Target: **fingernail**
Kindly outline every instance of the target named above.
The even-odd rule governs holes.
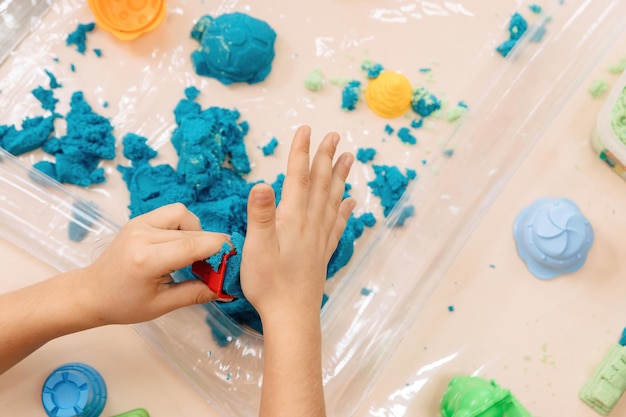
[[[255,189],[253,193],[252,192],[252,197],[254,202],[260,204],[264,204],[268,203],[272,200],[272,196],[269,190],[263,189]]]
[[[338,134],[337,133],[333,133],[332,136],[332,142],[334,146],[337,146],[339,142],[340,138]]]
[[[311,132],[311,131],[310,127],[307,125],[303,125],[300,127],[302,135],[309,136]]]
[[[352,165],[354,161],[354,157],[352,154],[348,154],[345,158],[344,161],[345,166],[348,168],[350,168]]]

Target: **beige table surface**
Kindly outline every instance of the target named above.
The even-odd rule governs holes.
[[[410,330],[357,414],[361,416],[412,415],[436,415],[437,401],[451,375],[474,373],[494,378],[511,390],[535,416],[591,416],[596,415],[576,398],[577,391],[610,344],[616,342],[626,322],[626,304],[621,301],[626,290],[626,258],[622,244],[626,223],[626,184],[594,154],[589,144],[589,135],[603,99],[592,99],[586,89],[592,79],[601,78],[613,83],[618,76],[608,74],[606,68],[626,52],[626,39],[622,39],[616,47],[588,78],[495,202],[440,285],[426,309]],[[103,374],[109,393],[104,417],[144,406],[153,417],[166,416],[193,417],[218,415],[200,396],[155,353],[131,327],[113,326],[91,330],[52,341],[0,377],[0,416],[45,416],[40,401],[40,389],[44,379],[53,368],[66,362],[81,361],[92,365]],[[531,276],[517,255],[511,231],[514,218],[521,208],[538,198],[547,196],[566,197],[576,201],[593,226],[596,239],[587,262],[579,272],[550,281],[541,281]],[[56,271],[8,242],[0,240],[1,292],[23,287],[24,278],[30,282],[52,276]],[[625,415],[626,403],[624,399],[612,415]],[[398,404],[395,414],[384,414],[391,404]]]

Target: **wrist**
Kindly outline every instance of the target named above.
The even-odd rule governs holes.
[[[88,268],[80,268],[66,273],[58,277],[64,281],[62,285],[66,287],[65,291],[67,292],[66,303],[67,312],[72,316],[67,318],[67,323],[77,329],[76,331],[83,330],[108,324],[104,319],[99,307],[103,300],[102,294],[98,294],[88,284],[90,280],[90,273]]]
[[[268,324],[275,323],[281,325],[299,325],[306,324],[319,325],[321,321],[321,304],[301,302],[290,300],[288,301],[277,301],[269,304],[264,308],[258,309],[259,314],[263,323],[264,327]]]

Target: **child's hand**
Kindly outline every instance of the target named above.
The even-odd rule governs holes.
[[[262,317],[264,328],[268,318],[312,313],[319,317],[328,262],[336,247],[355,204],[354,200],[349,198],[342,201],[345,185],[354,157],[348,153],[342,154],[333,166],[333,161],[339,137],[336,133],[330,133],[322,141],[310,167],[309,155],[310,139],[310,127],[304,126],[297,130],[291,147],[281,201],[277,209],[272,187],[265,184],[256,184],[250,192],[248,207],[248,225],[241,266],[241,281],[243,292]]]
[[[96,261],[81,271],[79,285],[86,302],[91,304],[88,309],[97,313],[101,324],[112,324],[133,323],[150,320],[180,307],[213,300],[217,297],[201,280],[193,280],[180,283],[173,283],[170,272],[187,266],[196,261],[205,259],[218,252],[227,239],[226,235],[202,231],[198,218],[181,204],[171,204],[137,217],[128,222]]]

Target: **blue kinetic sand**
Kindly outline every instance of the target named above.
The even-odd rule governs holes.
[[[107,399],[107,391],[105,383],[101,375],[91,366],[81,363],[68,363],[54,370],[48,377],[43,385],[41,399],[46,414],[51,417],[99,417],[103,410]]]
[[[86,50],[87,33],[93,31],[95,27],[95,23],[92,22],[87,24],[81,24],[79,23],[75,31],[69,34],[66,40],[66,46],[76,45],[76,50],[82,54],[84,54]]]
[[[528,29],[528,24],[524,17],[517,12],[512,15],[510,19],[508,28],[509,32],[509,39],[500,44],[495,50],[503,56],[503,57],[507,57],[510,52]]]
[[[24,119],[19,130],[14,125],[4,125],[0,126],[0,146],[13,155],[17,156],[41,147],[54,131],[54,117],[50,117],[36,116],[36,117]]]
[[[384,216],[387,217],[405,191],[410,181],[417,177],[416,171],[411,169],[406,169],[406,176],[402,174],[399,168],[394,166],[378,165],[374,165],[373,168],[377,178],[367,183],[373,194],[381,198],[381,204],[384,209]]]
[[[377,152],[374,148],[359,148],[357,151],[356,155],[356,159],[362,163],[366,163],[373,160]]]
[[[397,134],[401,141],[408,144],[413,145],[417,144],[417,138],[411,134],[411,133],[410,129],[406,127],[403,127],[399,129]]]
[[[514,221],[513,231],[519,255],[523,259],[531,273],[540,279],[551,279],[561,274],[574,272],[581,268],[586,260],[588,252],[594,242],[594,232],[589,222],[583,215],[576,204],[567,198],[541,198],[521,211]]]
[[[202,108],[195,100],[200,92],[195,87],[185,89],[185,98],[179,101],[174,111],[177,126],[172,135],[171,141],[179,157],[176,169],[166,164],[151,166],[150,161],[158,153],[146,144],[146,138],[133,134],[128,134],[123,138],[124,156],[130,160],[132,166],[117,166],[130,192],[130,204],[131,218],[176,201],[185,204],[199,219],[204,230],[229,234],[236,253],[228,259],[223,287],[223,292],[238,299],[230,302],[216,304],[217,308],[238,323],[261,333],[262,329],[259,315],[242,293],[239,277],[241,256],[247,225],[247,200],[249,192],[255,182],[249,182],[243,177],[250,172],[250,164],[244,142],[248,129],[248,123],[240,120],[240,112],[217,107]],[[328,278],[348,263],[354,251],[354,240],[361,236],[365,227],[372,227],[375,222],[373,215],[367,214],[357,218],[351,217],[328,267]],[[212,325],[213,336],[221,347],[230,342],[221,329]],[[278,205],[280,199],[284,175],[280,173],[272,184]],[[176,280],[197,278],[188,267],[176,274]],[[221,261],[222,255],[208,259],[214,270]]]
[[[111,160],[115,158],[115,138],[112,133],[113,127],[107,118],[94,112],[81,91],[77,91],[72,94],[69,113],[65,116],[67,123],[66,135],[60,138],[47,137],[42,146],[44,151],[57,157],[54,164],[47,161],[41,161],[33,166],[60,182],[73,184],[86,187],[92,184],[101,183],[105,181],[104,169],[98,165],[102,159]],[[50,121],[50,129],[54,129],[52,121]]]
[[[428,117],[434,112],[440,109],[442,105],[441,101],[434,95],[424,88],[420,87],[415,90],[412,97],[411,101],[411,105],[412,109],[422,117]]]
[[[199,47],[191,56],[195,71],[200,75],[214,78],[226,85],[238,82],[257,83],[263,81],[271,71],[271,66],[274,56],[274,44],[276,37],[276,33],[269,24],[263,21],[242,13],[236,12],[221,15],[216,18],[206,15],[199,19],[191,33],[191,37],[201,43]]]
[[[361,94],[361,82],[357,80],[349,81],[342,91],[342,101],[341,108],[345,110],[351,111],[355,110]]]
[[[274,136],[267,144],[262,147],[262,151],[264,156],[269,156],[274,154],[277,147],[279,143],[277,139]]]

